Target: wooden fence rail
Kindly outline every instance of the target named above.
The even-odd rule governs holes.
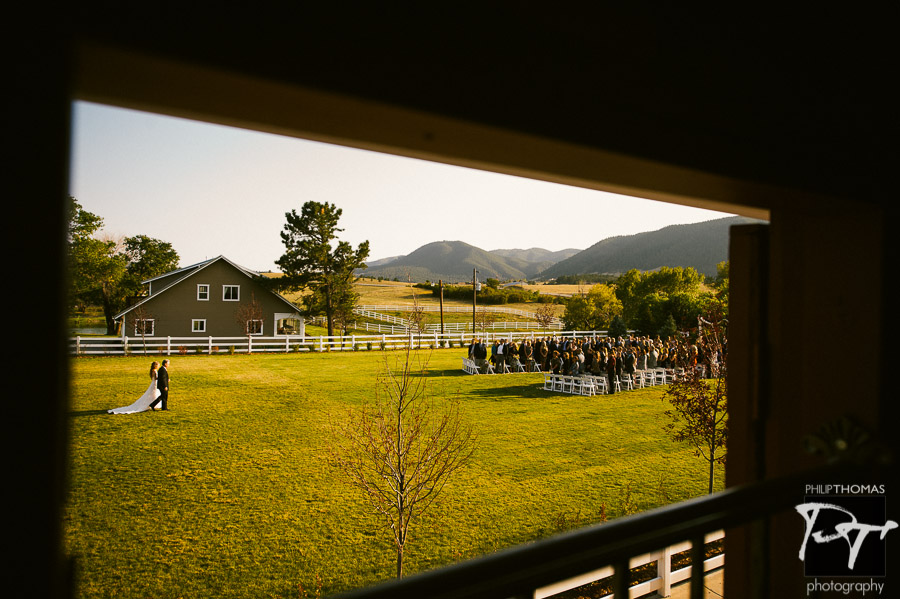
[[[77,356],[130,355],[209,355],[239,353],[276,353],[404,349],[411,344],[415,348],[466,347],[471,340],[472,331],[439,333],[435,331],[418,334],[413,333],[334,336],[304,336],[300,335],[221,337],[73,337],[68,340],[69,354]],[[503,331],[475,333],[489,344],[493,339],[532,340],[548,335],[539,331]],[[570,337],[587,338],[606,335],[606,331],[555,331],[551,334],[558,337]]]

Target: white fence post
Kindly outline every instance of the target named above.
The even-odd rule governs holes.
[[[319,337],[319,350],[320,352],[324,351],[323,340],[323,338],[321,334]]]
[[[658,575],[661,579],[661,584],[660,595],[663,597],[669,597],[671,594],[671,587],[672,583],[671,578],[671,547],[665,547],[662,551],[657,563],[658,563]]]

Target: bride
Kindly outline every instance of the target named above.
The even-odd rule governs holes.
[[[111,414],[128,414],[141,412],[150,409],[150,404],[159,397],[160,392],[157,386],[157,372],[160,364],[154,360],[151,365],[149,374],[151,381],[149,386],[142,396],[129,406],[107,410]]]

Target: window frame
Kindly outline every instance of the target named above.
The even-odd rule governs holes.
[[[134,332],[135,336],[154,336],[155,332],[155,318],[146,318],[142,319],[134,318]],[[150,323],[150,331],[148,332],[139,330],[139,323]]]
[[[262,336],[264,333],[264,319],[250,319],[247,321],[246,330],[249,332],[246,334],[253,336]],[[259,332],[251,332],[250,323],[259,323]]]
[[[207,333],[207,321],[206,317],[201,319],[191,319],[191,333]],[[197,324],[202,324],[202,330],[198,330],[196,327]]]
[[[222,301],[236,302],[240,301],[240,284],[223,284],[222,289]],[[230,298],[226,297],[228,289],[235,289],[238,291],[236,292],[237,298]]]
[[[211,293],[211,284],[197,284],[197,301],[209,301]],[[205,297],[201,297],[201,288],[205,288]]]

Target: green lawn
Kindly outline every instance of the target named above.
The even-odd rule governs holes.
[[[64,523],[69,553],[78,556],[79,597],[282,597],[315,596],[319,584],[323,595],[388,579],[394,566],[391,544],[361,498],[330,469],[324,458],[329,444],[328,422],[371,395],[383,355],[381,351],[320,354],[172,357],[170,411],[110,416],[104,410],[132,403],[146,388],[149,357],[78,358],[72,361],[70,488]],[[460,369],[463,349],[433,351],[430,363],[431,390],[461,396],[465,413],[477,429],[478,445],[472,463],[445,488],[445,499],[418,525],[407,548],[406,569],[409,574],[543,537],[569,528],[703,494],[707,467],[686,445],[673,443],[663,433],[661,387],[593,398],[543,392],[541,375],[466,376]],[[387,352],[390,360],[403,354]]]

